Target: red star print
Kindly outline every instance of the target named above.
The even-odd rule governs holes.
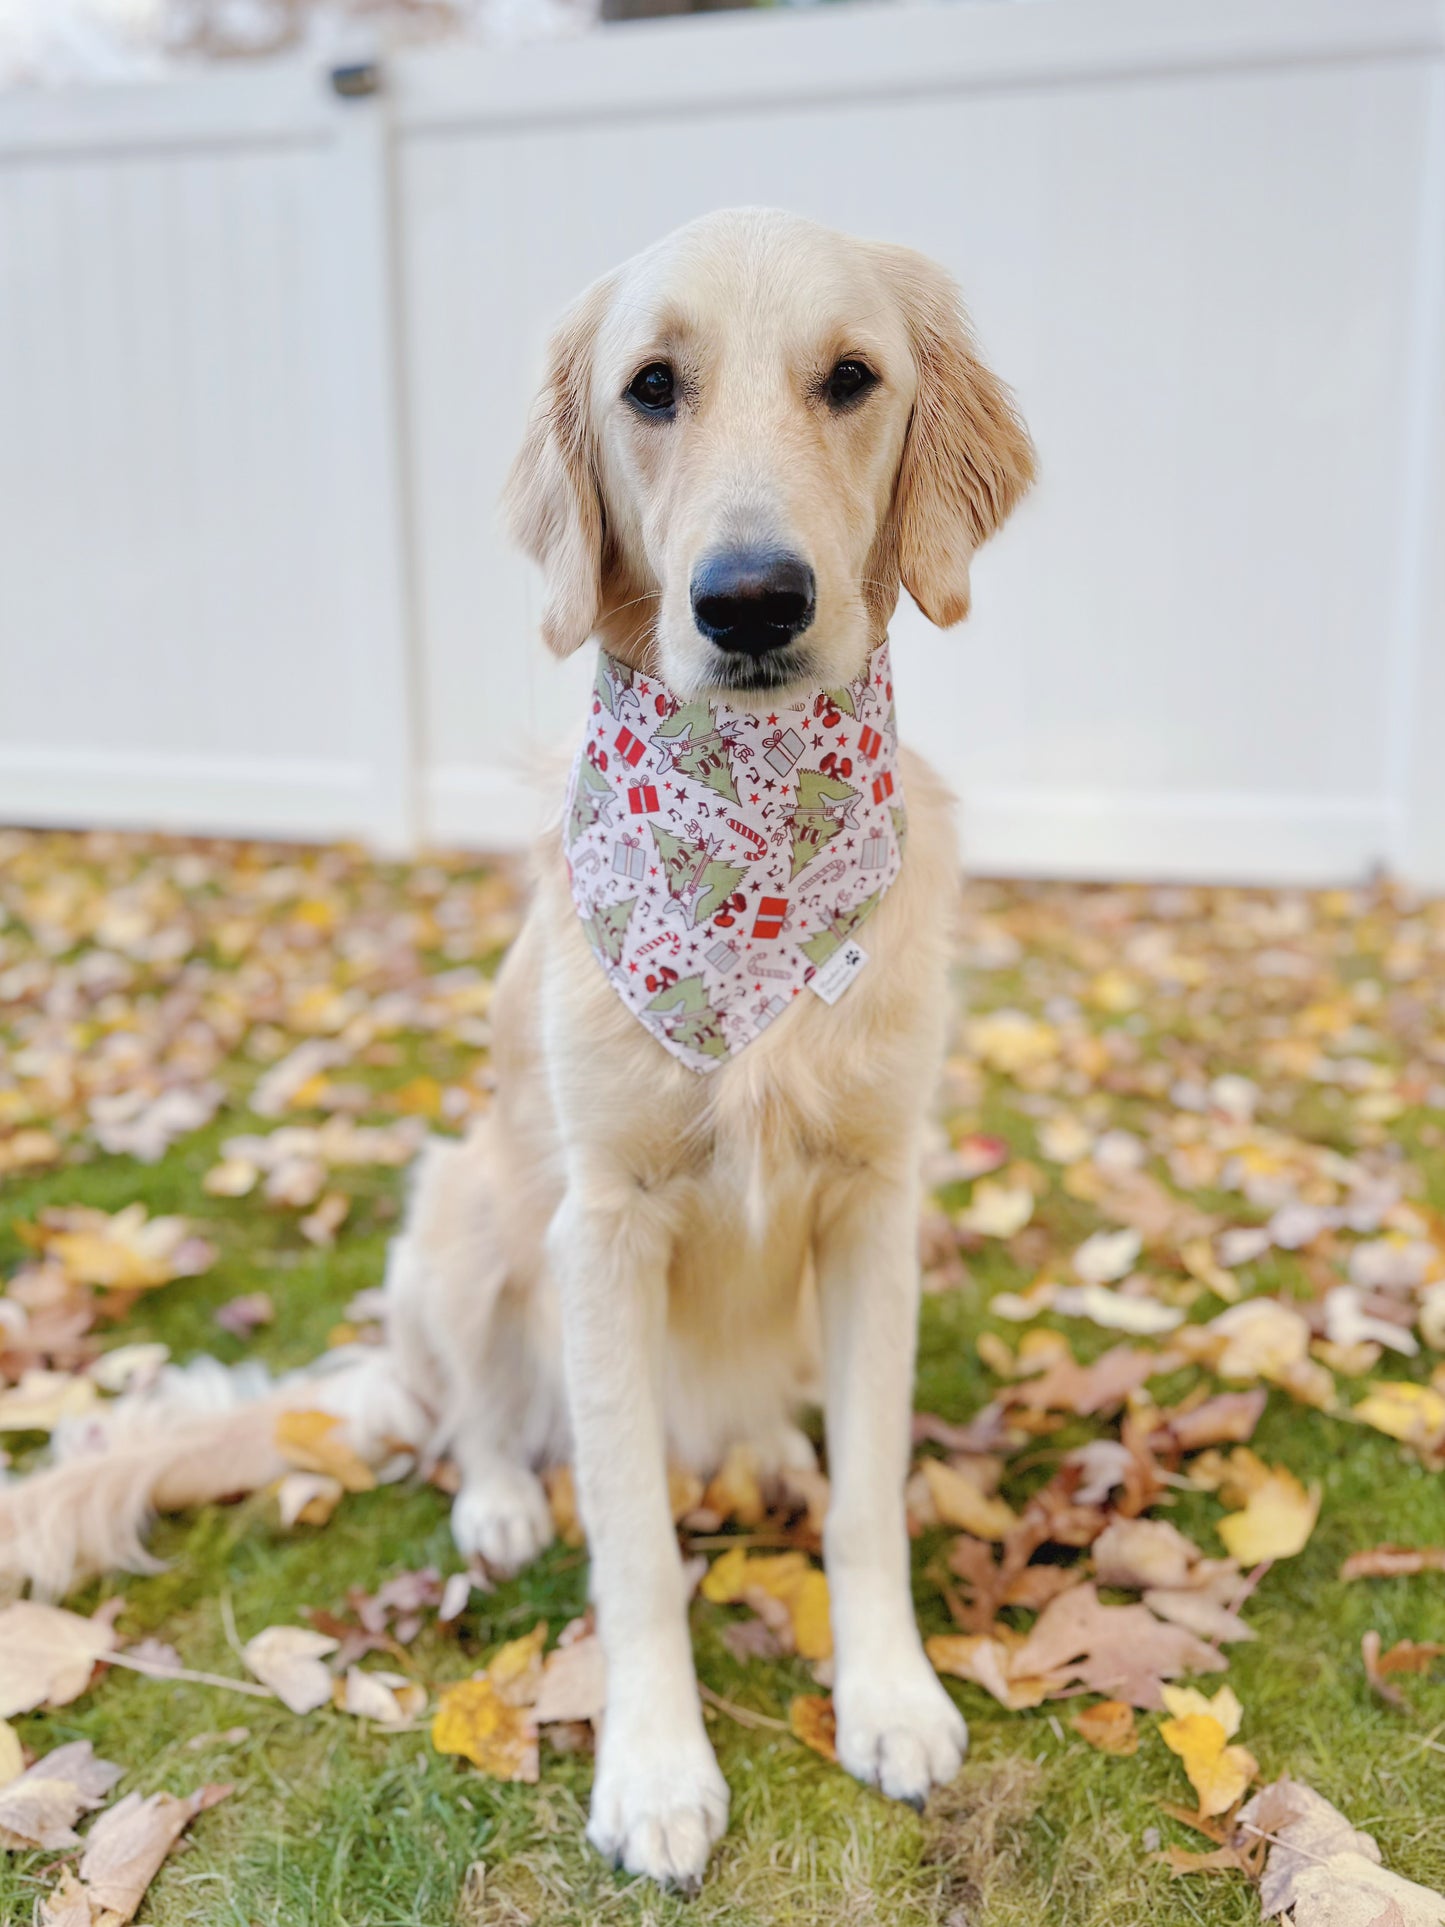
[[[846,747],[847,738],[845,734],[839,734],[835,739],[839,747]]]
[[[779,720],[776,713],[770,713],[767,719],[769,724],[776,724]]]
[[[751,793],[749,799],[751,804],[757,805],[760,799],[757,793]]]
[[[634,974],[638,971],[638,965],[635,961],[631,961],[628,966],[630,972]]]

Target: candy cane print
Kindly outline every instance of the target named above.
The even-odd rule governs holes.
[[[766,853],[767,847],[766,840],[750,826],[736,818],[730,816],[725,819],[728,826],[748,840],[760,854]]]

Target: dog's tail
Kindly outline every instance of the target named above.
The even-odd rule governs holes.
[[[434,1418],[403,1379],[392,1347],[352,1347],[328,1355],[313,1369],[277,1381],[255,1364],[228,1369],[212,1359],[164,1369],[150,1389],[120,1398],[101,1412],[66,1421],[54,1435],[54,1462],[44,1470],[0,1485],[0,1594],[27,1584],[38,1597],[58,1598],[85,1577],[112,1570],[155,1571],[160,1564],[145,1548],[144,1535],[155,1513],[181,1510],[260,1490],[291,1469],[277,1441],[277,1422],[288,1409],[331,1412],[340,1422],[334,1437],[356,1452],[381,1477],[398,1476],[431,1448]]]

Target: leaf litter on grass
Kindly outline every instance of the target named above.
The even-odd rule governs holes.
[[[1254,1763],[1219,1712],[1232,1647],[1255,1638],[1250,1599],[1272,1600],[1283,1562],[1306,1554],[1329,1494],[1291,1458],[1288,1438],[1323,1427],[1339,1453],[1368,1430],[1397,1442],[1407,1464],[1445,1463],[1445,1226],[1416,1161],[1445,1102],[1445,908],[1376,893],[1294,894],[975,886],[965,915],[971,999],[930,1159],[924,1283],[988,1312],[973,1362],[994,1388],[968,1421],[921,1414],[908,1517],[926,1556],[919,1601],[955,1627],[928,1642],[943,1671],[977,1683],[1002,1707],[1075,1699],[1069,1728],[1168,1795],[1148,1733],[1179,1753],[1216,1852],[1254,1864],[1225,1834]],[[517,900],[507,878],[451,861],[388,873],[353,854],[111,838],[6,836],[0,875],[0,1034],[0,1170],[45,1176],[20,1263],[0,1301],[0,1406],[21,1442],[76,1423],[165,1358],[121,1359],[127,1321],[211,1267],[247,1210],[295,1248],[346,1251],[372,1174],[405,1165],[431,1127],[458,1128],[488,1104],[489,979],[476,965],[514,930]],[[606,1690],[594,1631],[582,1624],[545,1654],[532,1702],[501,1694],[490,1670],[447,1686],[397,1669],[423,1622],[455,1640],[486,1573],[399,1576],[415,1604],[315,1606],[310,1625],[270,1627],[306,1680],[304,1721],[339,1711],[404,1731],[439,1689],[484,1761],[486,1699],[508,1776],[544,1730],[588,1736]],[[710,1482],[673,1480],[683,1550],[722,1534],[700,1592],[734,1662],[756,1671],[801,1659],[825,1689],[831,1676],[827,1581],[815,1562],[828,1490],[824,1473],[763,1479],[744,1447]],[[323,1413],[289,1419],[278,1514],[290,1532],[317,1532],[372,1479]],[[209,1162],[191,1216],[83,1201],[97,1151],[145,1164],[204,1134]],[[1329,1654],[1398,1696],[1401,1671],[1427,1680],[1423,1621],[1355,1655]],[[267,1345],[281,1299],[275,1280],[216,1312],[228,1343]],[[1434,1571],[1445,1546],[1356,1546],[1349,1578]],[[832,1702],[797,1692],[777,1704],[804,1743],[827,1758]],[[582,1543],[567,1468],[551,1468],[547,1484],[563,1542]],[[1250,1446],[1267,1408],[1292,1412],[1296,1431],[1258,1457]],[[1212,1676],[1210,1700],[1180,1682]]]

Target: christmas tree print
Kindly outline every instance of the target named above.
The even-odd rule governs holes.
[[[662,863],[669,896],[682,909],[688,929],[694,928],[700,920],[705,923],[733,892],[745,874],[744,868],[715,860],[716,845],[679,837],[653,822],[649,825]]]
[[[908,828],[908,816],[906,808],[902,805],[890,805],[890,812],[895,838],[901,856],[905,848]]]
[[[700,975],[682,979],[659,993],[645,1006],[646,1012],[664,1016],[670,1041],[675,1045],[709,1057],[724,1057],[729,1052],[718,1011],[709,1003],[704,980]]]
[[[636,898],[621,903],[599,906],[593,915],[584,921],[584,932],[601,961],[615,966],[620,963],[626,932],[636,906]]]
[[[814,965],[820,967],[828,961],[856,931],[878,905],[883,893],[881,888],[848,910],[835,912],[827,928],[802,943],[800,947]]]
[[[857,711],[854,686],[850,685],[826,690],[825,694],[836,711],[856,717]]]
[[[836,837],[846,818],[849,806],[858,798],[859,791],[842,780],[817,771],[804,769],[797,773],[797,801],[789,823],[792,839],[791,876],[795,877],[823,849]]]
[[[714,712],[706,702],[697,701],[681,705],[654,732],[654,742],[668,744],[675,768],[701,781],[728,800],[738,801],[728,757],[728,744],[718,729]]]
[[[570,848],[587,829],[598,823],[606,823],[616,800],[609,786],[607,778],[584,757],[580,764],[567,831],[567,841]]]

